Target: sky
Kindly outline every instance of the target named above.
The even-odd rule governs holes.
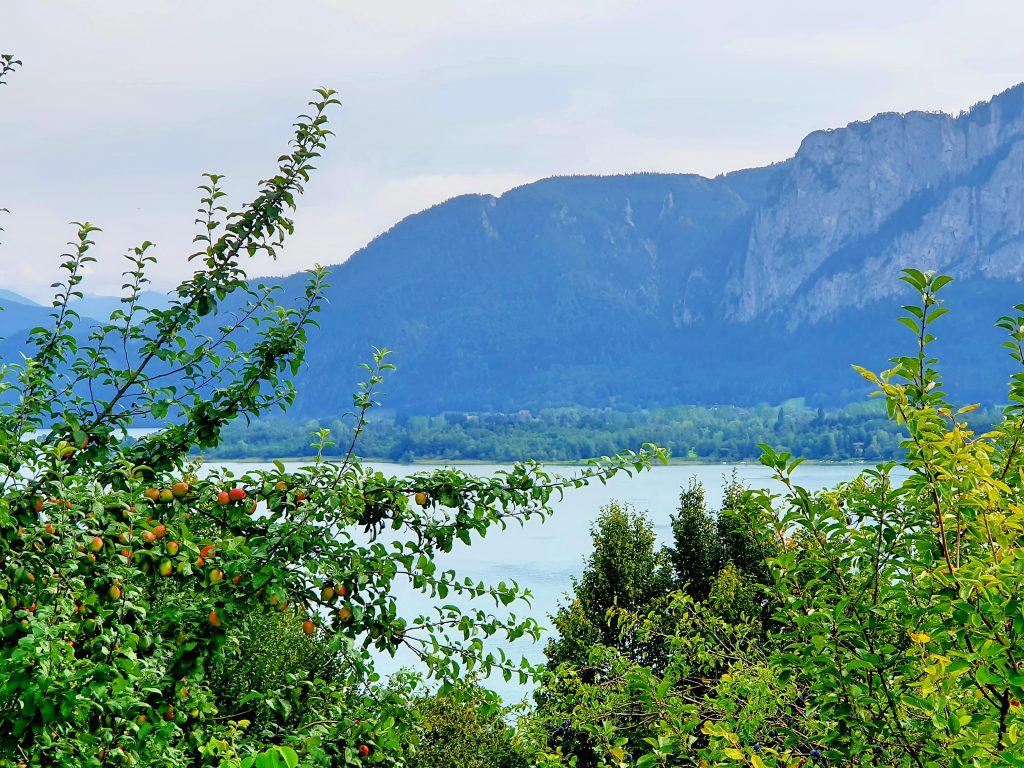
[[[85,291],[107,294],[119,292],[124,253],[145,239],[157,243],[153,285],[166,291],[187,274],[202,172],[224,173],[230,204],[243,205],[286,148],[292,121],[319,85],[336,89],[344,105],[330,113],[334,137],[295,214],[297,231],[275,263],[258,257],[247,268],[251,275],[289,274],[316,264],[337,264],[402,218],[461,193],[495,193],[554,174],[608,174],[643,171],[713,174],[785,160],[811,131],[842,126],[883,111],[940,110],[954,113],[1024,80],[1024,4],[1016,0],[862,0],[856,4],[813,0],[519,0],[501,3],[490,0],[293,0],[289,3],[240,0],[9,0],[0,3],[0,53],[14,53],[24,64],[0,90],[0,206],[11,209],[0,221],[0,286],[44,302],[76,220],[100,226]]]

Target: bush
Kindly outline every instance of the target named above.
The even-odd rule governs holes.
[[[537,622],[504,611],[527,593],[515,583],[485,585],[436,568],[435,557],[494,528],[548,514],[552,493],[624,470],[641,470],[657,452],[630,453],[598,461],[574,478],[555,478],[531,462],[488,479],[449,469],[397,479],[363,467],[353,453],[385,373],[391,369],[386,350],[377,351],[354,398],[353,434],[340,458],[328,462],[329,436],[321,431],[317,460],[294,472],[281,465],[236,476],[223,468],[198,479],[188,464],[189,450],[217,445],[225,424],[289,405],[294,395],[290,379],[302,364],[304,343],[323,298],[327,274],[315,268],[292,306],[280,306],[276,289],[246,281],[242,260],[258,252],[275,256],[294,229],[290,216],[328,139],[327,110],[337,103],[333,92],[322,88],[295,125],[293,142],[252,202],[229,214],[217,174],[203,183],[193,275],[178,286],[168,308],[153,311],[138,303],[154,258],[148,241],[128,252],[123,307],[98,327],[82,330],[68,303],[79,294],[98,228],[83,222],[64,261],[53,306],[53,327],[31,332],[29,357],[0,367],[0,764],[222,766],[403,764],[414,719],[409,707],[414,677],[383,685],[374,671],[374,655],[406,648],[421,660],[421,673],[448,689],[466,671],[530,677],[533,667],[487,648],[485,640],[538,636]],[[426,616],[408,616],[394,595],[400,582],[446,603]],[[164,428],[132,444],[123,439],[134,418],[142,414],[165,420]],[[475,600],[467,610],[451,604],[450,595]],[[295,643],[296,625],[314,640]]]
[[[717,614],[748,596],[733,577],[745,567],[756,572],[756,558],[718,572],[708,591],[713,605],[697,603],[683,591],[675,594],[667,614],[620,612],[616,618],[623,637],[656,638],[671,650],[666,668],[657,669],[599,647],[590,654],[603,663],[601,676],[587,682],[566,664],[546,683],[547,705],[527,726],[539,746],[538,766],[571,765],[570,755],[587,766],[801,766],[820,764],[899,767],[1021,765],[1024,761],[1024,679],[1020,666],[1024,621],[1019,594],[1024,562],[1019,545],[1024,523],[1024,371],[1012,375],[1003,422],[977,435],[966,421],[975,408],[948,403],[932,350],[932,325],[945,311],[936,296],[950,278],[908,269],[904,277],[920,297],[900,320],[914,332],[915,349],[880,374],[858,369],[876,388],[891,418],[906,429],[904,464],[883,464],[836,488],[812,494],[796,482],[799,460],[766,447],[762,461],[786,488],[781,498],[760,490],[749,492],[731,517],[730,529],[754,541],[743,551],[764,553],[765,604],[775,607],[771,622],[753,622]],[[997,323],[1007,332],[1011,357],[1024,366],[1024,303]],[[586,744],[586,753],[548,746],[559,706],[571,725],[574,744]],[[893,480],[898,469],[909,475],[901,484]]]

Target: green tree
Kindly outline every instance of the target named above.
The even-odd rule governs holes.
[[[516,582],[486,585],[437,568],[437,557],[493,528],[547,515],[552,494],[617,472],[641,470],[658,451],[603,458],[570,479],[553,476],[534,463],[520,464],[490,479],[451,469],[396,479],[361,465],[354,453],[389,365],[386,350],[376,351],[354,398],[354,418],[340,462],[324,459],[331,435],[321,429],[315,460],[293,472],[282,464],[237,476],[225,467],[197,476],[188,459],[190,449],[217,446],[226,424],[290,404],[294,395],[290,378],[297,371],[326,286],[324,270],[314,269],[293,305],[281,306],[274,288],[246,281],[243,260],[259,252],[275,256],[294,229],[290,216],[330,135],[326,112],[338,103],[332,90],[319,89],[307,113],[296,120],[292,143],[250,203],[229,214],[219,175],[208,175],[203,185],[192,276],[178,286],[169,308],[153,311],[138,302],[155,259],[148,241],[128,252],[123,306],[97,327],[81,330],[69,302],[79,295],[98,228],[82,222],[60,268],[50,328],[32,331],[28,357],[0,366],[0,764],[226,766],[403,764],[415,723],[409,703],[416,680],[405,676],[386,686],[374,671],[374,655],[405,648],[421,661],[421,675],[438,680],[444,692],[465,672],[531,675],[532,667],[484,644],[490,638],[508,641],[540,634],[535,620],[495,614],[481,603],[510,607],[525,595]],[[400,583],[446,603],[428,615],[409,615],[395,594]],[[163,420],[164,427],[132,444],[124,440],[127,428],[142,415]],[[472,608],[459,608],[448,596],[464,597]]]
[[[738,589],[753,600],[748,607],[761,609],[761,601],[755,598],[758,586],[769,583],[770,575],[766,566],[767,559],[774,553],[771,545],[751,536],[745,526],[742,511],[745,503],[746,489],[733,470],[732,475],[725,478],[722,509],[715,513],[707,508],[703,486],[694,477],[681,492],[678,510],[671,518],[673,541],[666,553],[672,564],[677,586],[702,603],[708,600],[717,584],[719,588],[717,601],[721,605],[724,584],[718,584],[722,572],[729,567],[728,580],[742,579],[748,584],[730,586],[729,590]],[[738,606],[734,605],[730,610],[734,615]]]
[[[496,703],[492,696],[472,682],[462,682],[456,691],[418,697],[413,702],[417,718],[414,735],[415,747],[407,768],[528,768],[531,759],[525,748],[515,739],[515,730],[506,720],[510,712]]]
[[[1013,373],[1004,419],[985,434],[976,434],[965,422],[974,405],[955,407],[948,401],[932,350],[932,325],[945,311],[936,296],[950,278],[908,269],[904,278],[920,297],[900,320],[914,332],[915,350],[891,360],[891,367],[880,374],[858,369],[875,386],[891,417],[905,428],[905,482],[894,483],[895,464],[883,464],[834,489],[811,493],[796,482],[799,460],[766,447],[762,461],[786,488],[781,498],[760,490],[747,494],[738,517],[766,553],[771,576],[767,586],[777,608],[770,625],[734,624],[690,606],[693,598],[680,594],[674,604],[681,617],[662,638],[674,651],[673,664],[661,672],[615,657],[620,666],[595,683],[571,688],[574,733],[590,744],[592,766],[773,766],[791,768],[813,764],[853,766],[1012,766],[1024,763],[1024,681],[1018,665],[1023,632],[1019,585],[1024,563],[1019,545],[1024,523],[1024,372]],[[1024,368],[1024,303],[998,321],[1013,359]],[[637,636],[664,631],[665,623],[637,614],[621,615],[620,627]],[[694,697],[693,673],[712,661],[726,670]],[[537,764],[550,768],[570,764],[566,752],[546,750]]]
[[[629,638],[622,638],[609,617],[609,611],[616,608],[632,611],[644,611],[667,593],[671,580],[667,559],[655,545],[655,535],[649,517],[628,505],[614,502],[602,507],[591,528],[593,549],[587,560],[581,577],[572,577],[573,591],[568,604],[561,606],[553,618],[554,629],[559,633],[549,641],[545,650],[549,669],[566,662],[585,667],[591,646],[597,644],[618,648],[627,653],[644,653],[648,651],[633,644]]]
[[[688,486],[681,491],[677,513],[671,517],[673,541],[668,551],[668,556],[673,566],[676,582],[697,600],[706,600],[709,595],[715,578],[727,559],[723,544],[719,537],[715,518],[707,509],[703,485],[693,476]]]

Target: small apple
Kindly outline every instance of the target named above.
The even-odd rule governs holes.
[[[418,491],[415,495],[415,500],[418,505],[422,507],[426,506],[428,502],[428,497],[426,493],[422,491]]]
[[[111,586],[108,593],[112,600],[117,601],[121,599],[122,593],[120,587],[116,585]]]
[[[307,619],[303,622],[302,626],[303,630],[306,635],[313,635],[315,631],[316,627],[312,620]]]
[[[208,619],[211,625],[215,627],[221,627],[221,621],[217,613],[216,608],[209,613]]]
[[[93,553],[97,553],[101,552],[104,546],[103,540],[98,536],[94,536],[89,544],[89,548]]]
[[[189,484],[183,481],[180,481],[172,485],[171,490],[174,497],[180,499],[185,497],[189,492],[190,488]]]
[[[164,538],[167,534],[167,527],[163,524],[157,524],[152,530],[152,532],[157,539]]]
[[[236,502],[241,501],[247,498],[248,494],[246,490],[240,487],[236,487],[231,489],[228,493],[230,501]]]
[[[163,488],[159,492],[159,500],[164,503],[168,503],[174,500],[174,495],[170,489]]]
[[[358,752],[361,757],[367,757],[371,752],[371,748],[366,744],[361,744],[358,748]]]
[[[159,572],[161,576],[167,577],[173,574],[173,565],[169,559],[165,558],[161,560],[159,567]]]
[[[144,496],[152,501],[157,501],[160,496],[160,492],[157,488],[149,487],[144,492]]]
[[[230,501],[230,494],[226,491],[220,491],[217,496],[217,500],[218,504],[222,506],[227,505]]]
[[[224,575],[223,571],[217,568],[213,568],[209,573],[209,579],[211,583],[218,583],[223,579]]]
[[[178,542],[173,540],[166,543],[166,548],[167,552],[170,556],[174,556],[179,552],[180,546]]]
[[[343,622],[348,622],[352,620],[353,616],[352,610],[347,606],[343,606],[338,613],[339,619]]]
[[[157,537],[153,531],[147,531],[142,532],[142,537],[147,543],[151,543],[155,541]]]

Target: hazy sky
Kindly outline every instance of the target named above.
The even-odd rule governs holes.
[[[12,209],[0,224],[0,286],[44,299],[74,219],[102,226],[88,291],[117,292],[124,251],[146,238],[156,242],[160,264],[154,276],[162,289],[186,274],[201,172],[225,172],[233,202],[246,200],[285,148],[291,121],[319,84],[337,88],[345,105],[331,114],[336,135],[296,215],[298,231],[278,263],[255,261],[251,274],[287,274],[315,263],[336,264],[402,217],[459,193],[501,191],[552,174],[645,171],[716,173],[786,159],[811,130],[844,125],[882,111],[961,110],[1024,79],[1024,2],[903,0],[844,2],[780,0],[539,0],[274,1],[195,0],[0,0],[0,52],[16,53],[25,65],[0,92],[0,205]]]

